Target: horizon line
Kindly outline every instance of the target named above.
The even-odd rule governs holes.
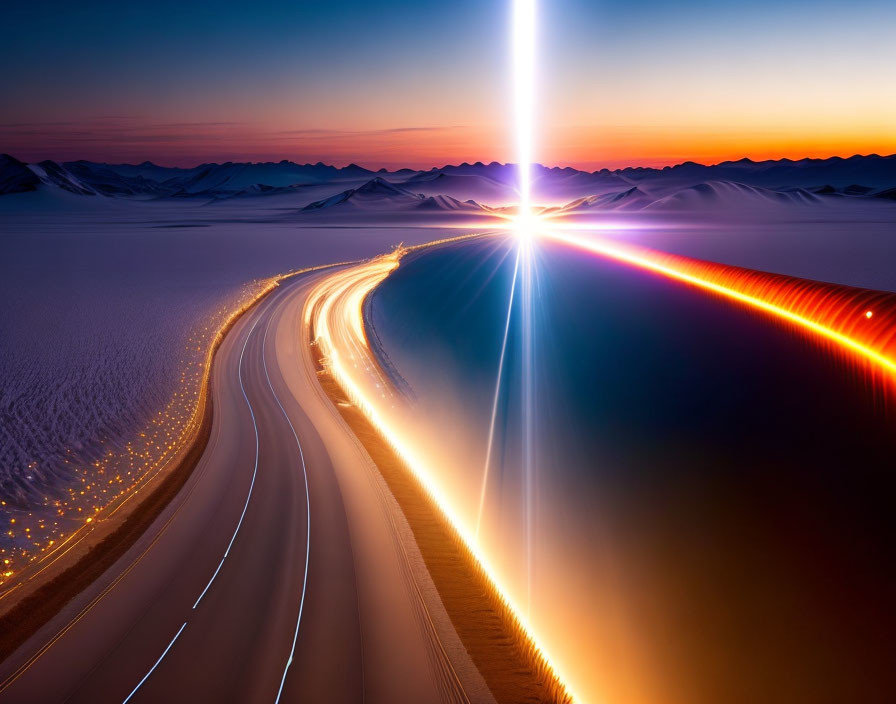
[[[257,165],[290,163],[299,166],[321,166],[342,170],[350,168],[359,168],[374,173],[393,173],[404,170],[421,172],[436,171],[451,167],[457,168],[465,166],[516,166],[515,161],[502,162],[495,160],[487,162],[479,160],[473,162],[447,163],[426,168],[415,168],[411,166],[399,166],[395,164],[378,168],[367,167],[353,161],[341,166],[321,160],[314,162],[300,162],[285,158],[278,161],[270,160],[250,161],[203,161],[190,166],[167,165],[147,159],[138,162],[120,161],[95,161],[87,158],[61,160],[53,159],[45,159],[38,161],[31,161],[19,159],[7,151],[1,154],[26,164],[38,164],[44,161],[51,161],[58,164],[75,163],[81,161],[100,165],[117,166],[140,166],[148,164],[159,168],[189,170],[204,166],[234,164]],[[622,167],[612,168],[606,167],[590,170],[568,165],[555,164],[550,166],[539,162],[533,162],[533,166],[549,169],[573,170],[584,173],[612,173],[635,169],[662,171],[688,165],[711,167],[748,162],[752,164],[813,161],[818,162],[834,160],[844,161],[857,158],[875,158],[886,159],[896,157],[896,153],[882,154],[872,152],[867,154],[855,153],[845,157],[838,154],[821,157],[802,157],[798,158],[784,157],[761,159],[755,159],[746,156],[709,163],[705,163],[689,159],[660,166],[653,166],[641,164],[632,164]]]

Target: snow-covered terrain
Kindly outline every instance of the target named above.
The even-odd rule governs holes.
[[[279,204],[301,208],[354,189],[393,186],[414,196],[446,196],[463,203],[469,201],[496,208],[516,202],[517,169],[513,164],[482,163],[451,165],[424,170],[372,171],[353,164],[342,168],[321,164],[298,164],[290,162],[204,164],[191,168],[162,167],[148,162],[139,165],[101,164],[84,161],[59,163],[48,161],[28,165],[4,154],[0,158],[0,195],[25,193],[53,188],[76,194],[155,199],[193,199],[204,202],[265,196],[291,196]],[[747,159],[707,166],[690,162],[660,169],[642,167],[588,172],[566,167],[533,166],[533,201],[548,207],[570,207],[571,202],[596,196],[609,198],[585,203],[590,208],[620,208],[619,198],[626,200],[625,209],[640,209],[659,201],[675,209],[677,200],[702,202],[711,190],[727,199],[725,191],[747,187],[775,199],[777,193],[804,201],[831,202],[844,199],[889,200],[896,198],[896,156],[856,156],[848,158],[810,159],[755,162]],[[664,201],[681,192],[681,198]]]
[[[390,182],[380,177],[375,177],[361,186],[344,191],[328,198],[313,202],[303,208],[303,212],[321,211],[337,209],[402,211],[411,210],[480,212],[485,209],[473,200],[462,202],[449,195],[427,195],[415,193],[407,188],[407,183],[401,186]]]

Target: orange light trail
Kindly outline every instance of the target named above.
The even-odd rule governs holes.
[[[656,251],[599,237],[587,237],[547,230],[542,233],[544,237],[572,247],[641,268],[704,290],[789,322],[828,341],[885,372],[891,383],[896,381],[896,294],[786,276],[715,263]]]
[[[402,249],[393,253],[333,274],[322,280],[309,295],[303,315],[304,324],[312,329],[326,368],[353,403],[365,416],[402,459],[455,530],[489,579],[496,591],[517,619],[520,626],[573,701],[582,701],[571,690],[568,680],[561,677],[558,666],[551,658],[522,609],[503,585],[475,534],[474,528],[466,524],[448,498],[424,454],[412,442],[412,433],[401,427],[388,411],[389,402],[385,394],[392,384],[382,371],[369,344],[364,325],[364,304],[369,294],[398,267]]]
[[[896,381],[896,294],[795,278],[709,262],[661,252],[607,239],[543,230],[538,236],[660,275],[780,319],[824,339],[883,370],[891,382]],[[501,582],[472,525],[468,526],[447,496],[425,452],[414,444],[414,434],[390,410],[392,399],[389,379],[385,376],[368,341],[364,324],[364,305],[369,294],[397,268],[401,250],[325,277],[310,295],[304,313],[305,324],[312,326],[325,366],[349,398],[396,451],[458,533],[522,627],[569,692],[569,680],[561,675],[559,666],[550,657],[526,613],[527,609]]]

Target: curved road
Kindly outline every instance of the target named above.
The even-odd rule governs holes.
[[[378,472],[317,383],[305,308],[311,289],[333,274],[319,272],[288,281],[239,321],[218,350],[212,381],[214,420],[209,446],[187,484],[142,538],[109,571],[0,666],[0,703],[53,702],[413,702],[487,702],[493,700],[450,626],[404,520]]]

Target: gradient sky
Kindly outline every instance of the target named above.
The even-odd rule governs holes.
[[[0,149],[25,160],[78,158],[185,165],[206,161],[286,159],[394,167],[513,159],[509,125],[509,0],[378,0],[259,2],[82,2],[4,3],[0,16],[7,31],[0,49]],[[718,0],[611,2],[600,0],[540,0],[538,162],[593,168],[726,159],[896,153],[896,4],[890,0],[754,2]]]

